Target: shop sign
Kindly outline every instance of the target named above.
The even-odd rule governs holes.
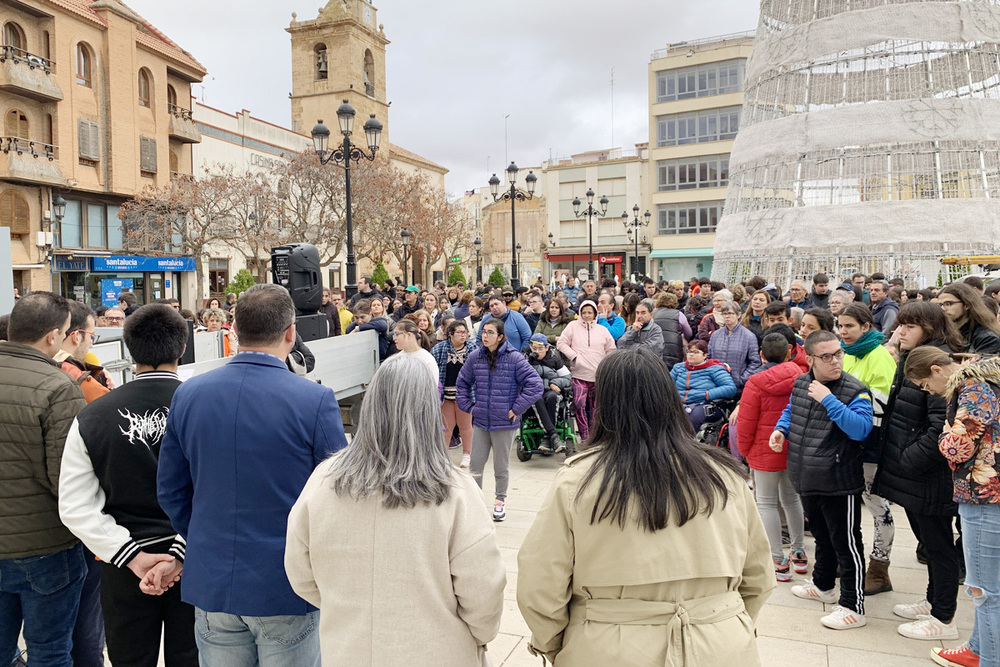
[[[603,255],[598,257],[601,264],[609,264],[622,263],[622,256],[603,256]]]
[[[101,279],[101,286],[102,304],[109,307],[117,307],[119,302],[119,296],[125,288],[132,292],[134,285],[134,279],[126,279],[114,278],[112,279]]]
[[[188,257],[159,257],[137,256],[104,256],[92,258],[92,272],[134,272],[195,271],[195,259]]]
[[[75,257],[67,255],[56,255],[53,258],[52,267],[52,271],[63,272],[75,271],[82,272],[88,271],[89,267],[88,257]]]

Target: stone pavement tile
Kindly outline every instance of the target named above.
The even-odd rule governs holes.
[[[516,591],[518,576],[517,572],[506,572],[506,583],[504,591],[504,599],[509,600],[516,600]]]
[[[869,619],[875,618],[893,621],[900,624],[908,621],[897,616],[891,610],[895,604],[906,604],[917,602],[922,596],[903,593],[894,591],[867,597],[865,601],[866,615]],[[960,591],[958,608],[956,614],[957,625],[960,631],[971,631],[974,620],[974,606],[971,600],[965,602],[961,597],[965,594]]]
[[[518,550],[514,548],[501,547],[500,549],[503,563],[505,567],[505,571],[509,573],[517,573],[517,556]]]
[[[795,575],[795,578],[790,582],[779,582],[776,589],[773,590],[770,596],[766,601],[766,605],[771,605],[817,611],[821,609],[822,605],[815,601],[802,599],[795,596],[791,593],[791,587],[795,585],[801,585],[806,577],[799,575]]]
[[[499,664],[495,663],[495,667],[539,667],[542,663],[542,658],[531,655],[527,648],[529,639],[525,637],[514,648],[505,661]]]
[[[765,605],[758,622],[758,636],[782,638],[803,642],[829,645],[868,651],[875,649],[895,655],[917,657],[924,657],[934,643],[908,639],[896,633],[897,622],[871,618],[865,627],[839,631],[831,630],[822,626],[819,620],[833,605],[824,605],[828,610],[811,612],[793,608]]]
[[[836,646],[829,646],[828,652],[829,667],[854,667],[860,665],[867,667],[918,667],[922,665],[933,666],[931,659],[931,647],[937,644],[927,641],[924,656],[911,657],[873,651],[869,649],[861,650],[847,648]],[[926,658],[924,661],[919,660],[920,657]]]
[[[487,648],[494,665],[498,665],[503,663],[515,648],[522,640],[523,636],[501,633],[490,643]]]
[[[503,603],[503,614],[501,619],[500,632],[505,634],[509,634],[521,636],[530,636],[530,630],[520,614],[516,601],[505,599]]]
[[[769,637],[758,637],[758,650],[761,661],[761,667],[787,667],[791,665],[798,667],[828,667],[827,650],[826,645]]]

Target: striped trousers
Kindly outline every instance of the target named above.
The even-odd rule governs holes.
[[[801,498],[805,513],[809,520],[810,530],[815,539],[815,561],[813,569],[813,582],[821,591],[831,591],[837,583],[836,572],[838,563],[841,569],[839,605],[864,615],[864,588],[865,564],[860,521],[860,511],[863,506],[862,493],[840,496],[824,496],[808,495]]]

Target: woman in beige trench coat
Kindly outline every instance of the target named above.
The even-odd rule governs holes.
[[[442,445],[440,404],[436,385],[421,361],[404,354],[391,357],[377,371],[362,404],[358,430],[350,445],[317,467],[289,514],[285,558],[286,575],[296,593],[320,609],[319,628],[323,667],[471,667],[488,664],[485,645],[496,637],[499,628],[506,577],[491,519],[478,486],[469,474],[452,466]]]
[[[697,445],[664,363],[649,350],[637,349],[610,354],[600,365],[596,377],[597,406],[589,450],[568,460],[560,471],[518,554],[517,602],[533,636],[528,650],[545,656],[558,667],[750,667],[759,665],[754,622],[775,583],[768,542],[753,498],[734,460],[726,452]]]

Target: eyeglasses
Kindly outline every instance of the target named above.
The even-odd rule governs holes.
[[[815,359],[819,359],[825,363],[829,364],[835,360],[839,360],[843,359],[844,355],[844,351],[842,349],[835,352],[821,355],[808,355]]]
[[[72,331],[68,333],[73,333],[77,332],[80,333],[85,334],[91,338],[91,343],[96,344],[100,339],[100,335],[93,332],[79,329]]]
[[[395,331],[391,334],[393,338],[407,334],[408,333],[410,333],[406,331]]]
[[[488,336],[492,337],[498,335],[498,333],[494,331],[488,330],[483,329],[482,331],[481,329],[481,334],[484,338]]]
[[[104,318],[106,322],[115,323],[122,323],[125,321],[123,316],[122,318],[116,317],[111,317],[105,316],[105,318]]]
[[[949,307],[957,304],[961,304],[964,302],[957,300],[938,300],[938,304],[943,308]]]

